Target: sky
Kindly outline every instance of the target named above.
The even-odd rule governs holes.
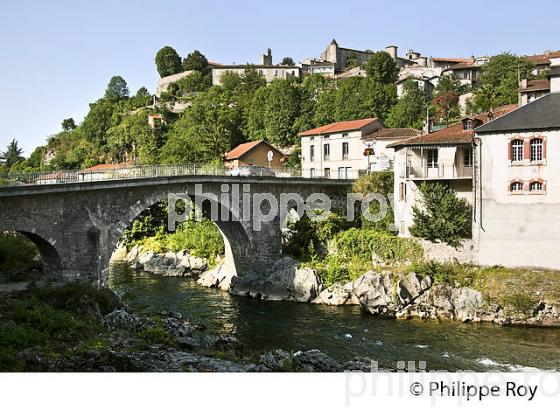
[[[155,53],[165,45],[173,46],[182,57],[198,48],[209,60],[229,64],[258,63],[259,55],[271,48],[275,64],[285,56],[292,56],[296,62],[308,57],[318,57],[334,37],[341,47],[379,50],[390,44],[398,45],[401,57],[409,49],[420,51],[424,56],[443,57],[470,57],[508,51],[522,55],[560,49],[560,32],[557,27],[560,5],[559,0],[541,0],[533,5],[523,1],[471,0],[467,2],[429,1],[322,0],[242,1],[134,0],[58,1],[2,0],[0,11],[0,152],[15,137],[28,155],[37,145],[44,145],[48,136],[60,131],[62,119],[71,117],[80,123],[88,110],[88,104],[102,97],[109,79],[114,75],[121,75],[127,82],[132,93],[144,85],[153,93],[159,77],[154,62]]]

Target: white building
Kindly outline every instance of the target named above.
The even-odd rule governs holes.
[[[458,197],[463,198],[472,203],[473,156],[472,151],[474,128],[511,111],[517,107],[512,105],[499,108],[488,114],[466,117],[460,122],[438,131],[411,138],[388,145],[395,150],[394,159],[394,219],[401,236],[410,236],[409,230],[413,223],[413,214],[412,209],[419,202],[419,184],[436,182],[447,184],[456,192]]]
[[[408,138],[419,131],[411,129],[386,129],[382,122],[375,118],[337,122],[302,132],[298,134],[301,138],[301,153],[302,175],[306,177],[347,178],[357,178],[360,173],[369,170],[378,171],[391,169],[393,159],[393,149],[386,147],[391,143]]]
[[[477,129],[475,139],[476,143],[475,156],[477,164],[475,186],[473,237],[479,263],[485,265],[499,264],[510,267],[538,267],[560,269],[560,159],[558,155],[560,151],[560,63],[559,59],[551,66],[551,93],[517,109],[509,114]]]

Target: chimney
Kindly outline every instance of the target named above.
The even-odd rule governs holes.
[[[550,91],[551,93],[560,92],[560,58],[550,58],[550,73],[549,71]]]
[[[396,62],[397,56],[398,46],[390,45],[385,48],[385,50]]]

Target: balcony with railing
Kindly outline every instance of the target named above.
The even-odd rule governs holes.
[[[431,165],[425,164],[414,166],[409,164],[406,168],[406,172],[405,177],[409,179],[471,179],[473,175],[473,170],[472,166],[468,166],[452,164],[450,165],[433,164]]]

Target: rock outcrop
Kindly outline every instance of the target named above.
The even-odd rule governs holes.
[[[248,296],[256,298],[278,301],[286,301],[309,302],[317,297],[320,293],[322,289],[322,283],[319,277],[313,269],[300,267],[298,262],[288,257],[285,257],[268,266],[264,267],[262,271],[250,273],[242,276],[233,277],[231,281],[230,292],[237,295]]]
[[[197,276],[206,271],[208,267],[208,260],[194,256],[185,251],[175,252],[167,252],[160,254],[149,251],[144,251],[141,246],[134,246],[128,253],[124,259],[133,269],[146,271],[161,276],[177,276],[182,277]]]

